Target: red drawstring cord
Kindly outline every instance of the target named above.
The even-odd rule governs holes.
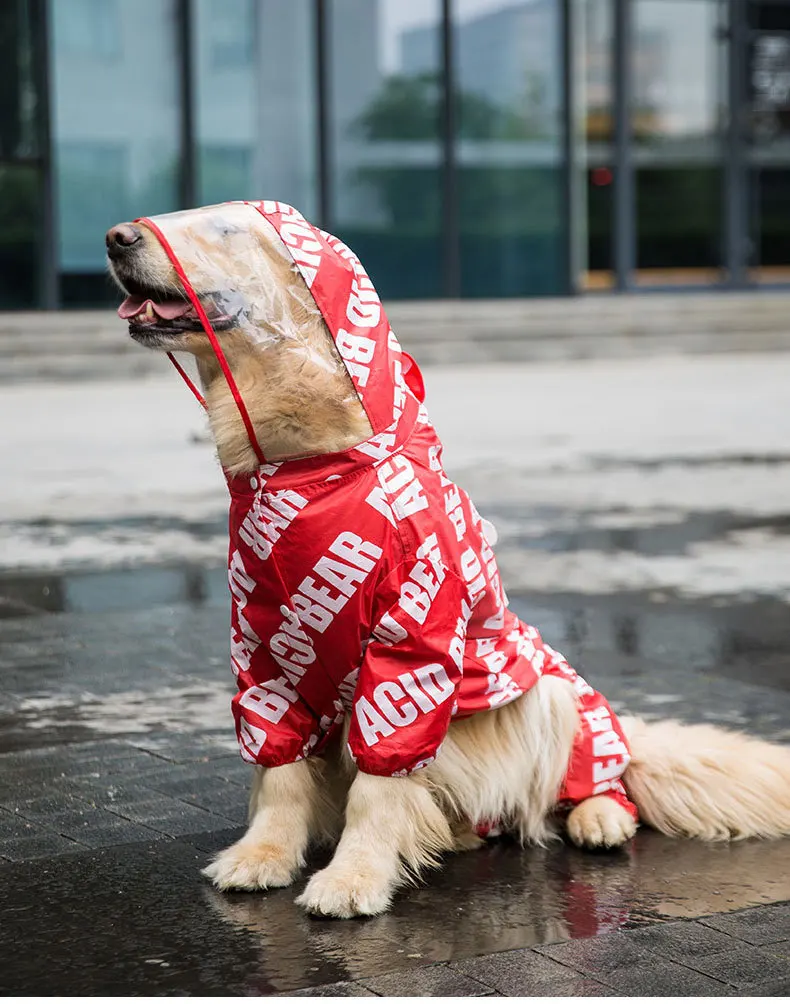
[[[156,235],[165,251],[182,283],[184,290],[196,311],[220,365],[243,422],[251,445],[260,463],[265,463],[265,457],[257,440],[250,417],[232,374],[224,353],[208,318],[174,251],[159,227],[149,218],[143,217],[133,221],[147,225]],[[205,406],[205,401],[191,380],[169,352],[168,354],[177,370],[199,401]]]
[[[204,409],[206,408],[206,403],[204,398],[187,373],[176,359],[172,352],[167,352],[168,357],[175,368],[184,381],[192,392],[195,397]]]

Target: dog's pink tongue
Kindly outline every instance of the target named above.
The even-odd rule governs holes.
[[[153,310],[160,319],[173,320],[183,316],[192,309],[192,303],[181,299],[174,299],[157,302],[137,296],[128,296],[118,308],[118,315],[123,319],[130,319],[146,311],[148,305],[150,304]]]

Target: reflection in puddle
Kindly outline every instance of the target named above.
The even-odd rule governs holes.
[[[566,513],[551,511],[533,513],[531,517],[518,516],[510,509],[504,509],[500,518],[496,509],[488,509],[487,514],[495,523],[500,533],[500,543],[520,546],[526,550],[565,553],[588,551],[611,555],[628,552],[649,556],[686,554],[695,544],[722,541],[732,536],[751,532],[783,536],[790,532],[790,517],[777,515],[768,517],[742,516],[727,512],[673,513],[658,513],[650,520],[635,519],[633,511],[611,512]]]
[[[692,918],[790,898],[790,841],[720,845],[673,841],[649,831],[641,831],[627,850],[614,854],[587,854],[563,846],[522,850],[506,841],[496,842],[480,851],[449,857],[442,871],[429,875],[426,885],[399,893],[389,914],[368,920],[336,921],[309,919],[293,902],[298,888],[253,895],[204,891],[211,908],[231,926],[254,935],[259,945],[259,979],[250,983],[249,992],[266,992],[341,980],[355,980],[432,961],[444,961],[603,934],[661,919]]]
[[[206,567],[187,565],[172,567],[146,566],[136,568],[82,572],[10,574],[0,575],[0,618],[59,612],[100,612],[114,610],[138,610],[156,606],[186,603],[192,605],[227,603],[227,570],[223,567]]]
[[[146,690],[123,691],[102,695],[91,693],[77,695],[67,693],[26,697],[21,699],[14,715],[14,726],[22,731],[45,732],[51,743],[54,730],[65,731],[73,741],[76,733],[84,731],[87,738],[103,735],[131,735],[156,731],[168,731],[175,734],[208,730],[228,730],[230,703],[230,688],[223,678],[216,682],[200,681],[188,686],[169,686]]]
[[[523,851],[510,842],[499,842],[478,851],[448,858],[442,871],[429,875],[427,884],[398,894],[391,912],[380,917],[350,921],[322,920],[306,916],[293,902],[297,889],[258,895],[225,894],[206,889],[205,897],[220,917],[235,928],[254,934],[260,946],[259,966],[260,980],[249,987],[249,992],[266,992],[266,986],[278,990],[339,980],[352,980],[436,961],[445,961],[615,931],[630,921],[629,908],[632,904],[631,854],[615,855],[593,873],[575,873],[572,861],[580,856],[559,847],[549,850],[534,848]]]
[[[745,681],[756,682],[755,661],[760,663],[759,682],[764,685],[790,691],[790,618],[787,605],[779,600],[765,599],[721,605],[688,601],[655,602],[643,594],[622,594],[610,596],[536,595],[528,597],[517,594],[511,597],[511,606],[520,617],[539,627],[542,634],[556,647],[573,651],[615,653],[637,662],[653,661],[698,672],[707,669]],[[655,703],[676,701],[676,693],[656,689]]]

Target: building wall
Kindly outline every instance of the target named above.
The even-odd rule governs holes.
[[[361,255],[383,295],[390,298],[534,296],[568,292],[580,286],[708,284],[726,286],[790,280],[790,0],[450,0],[449,50],[444,47],[442,0],[15,0],[0,5],[0,307],[43,304],[98,305],[116,297],[104,274],[103,233],[115,221],[229,199],[271,197],[295,204],[310,218],[344,238]],[[630,34],[623,44],[630,77],[629,93],[614,88],[615,8],[629,12]],[[629,143],[616,147],[613,127],[618,102],[629,110]],[[566,22],[570,37],[572,93],[566,96],[563,38]],[[449,105],[446,56],[453,70],[454,92]],[[634,197],[616,201],[630,179]],[[630,241],[634,252],[630,256],[615,253]],[[567,212],[574,191],[573,227]]]

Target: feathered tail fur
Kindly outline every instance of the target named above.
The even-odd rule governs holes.
[[[631,746],[632,761],[623,778],[630,796],[637,805],[643,822],[672,837],[694,837],[708,841],[740,840],[749,837],[774,838],[790,834],[790,748],[762,741],[728,730],[707,725],[687,725],[674,721],[648,723],[640,719],[623,717],[621,721]]]

